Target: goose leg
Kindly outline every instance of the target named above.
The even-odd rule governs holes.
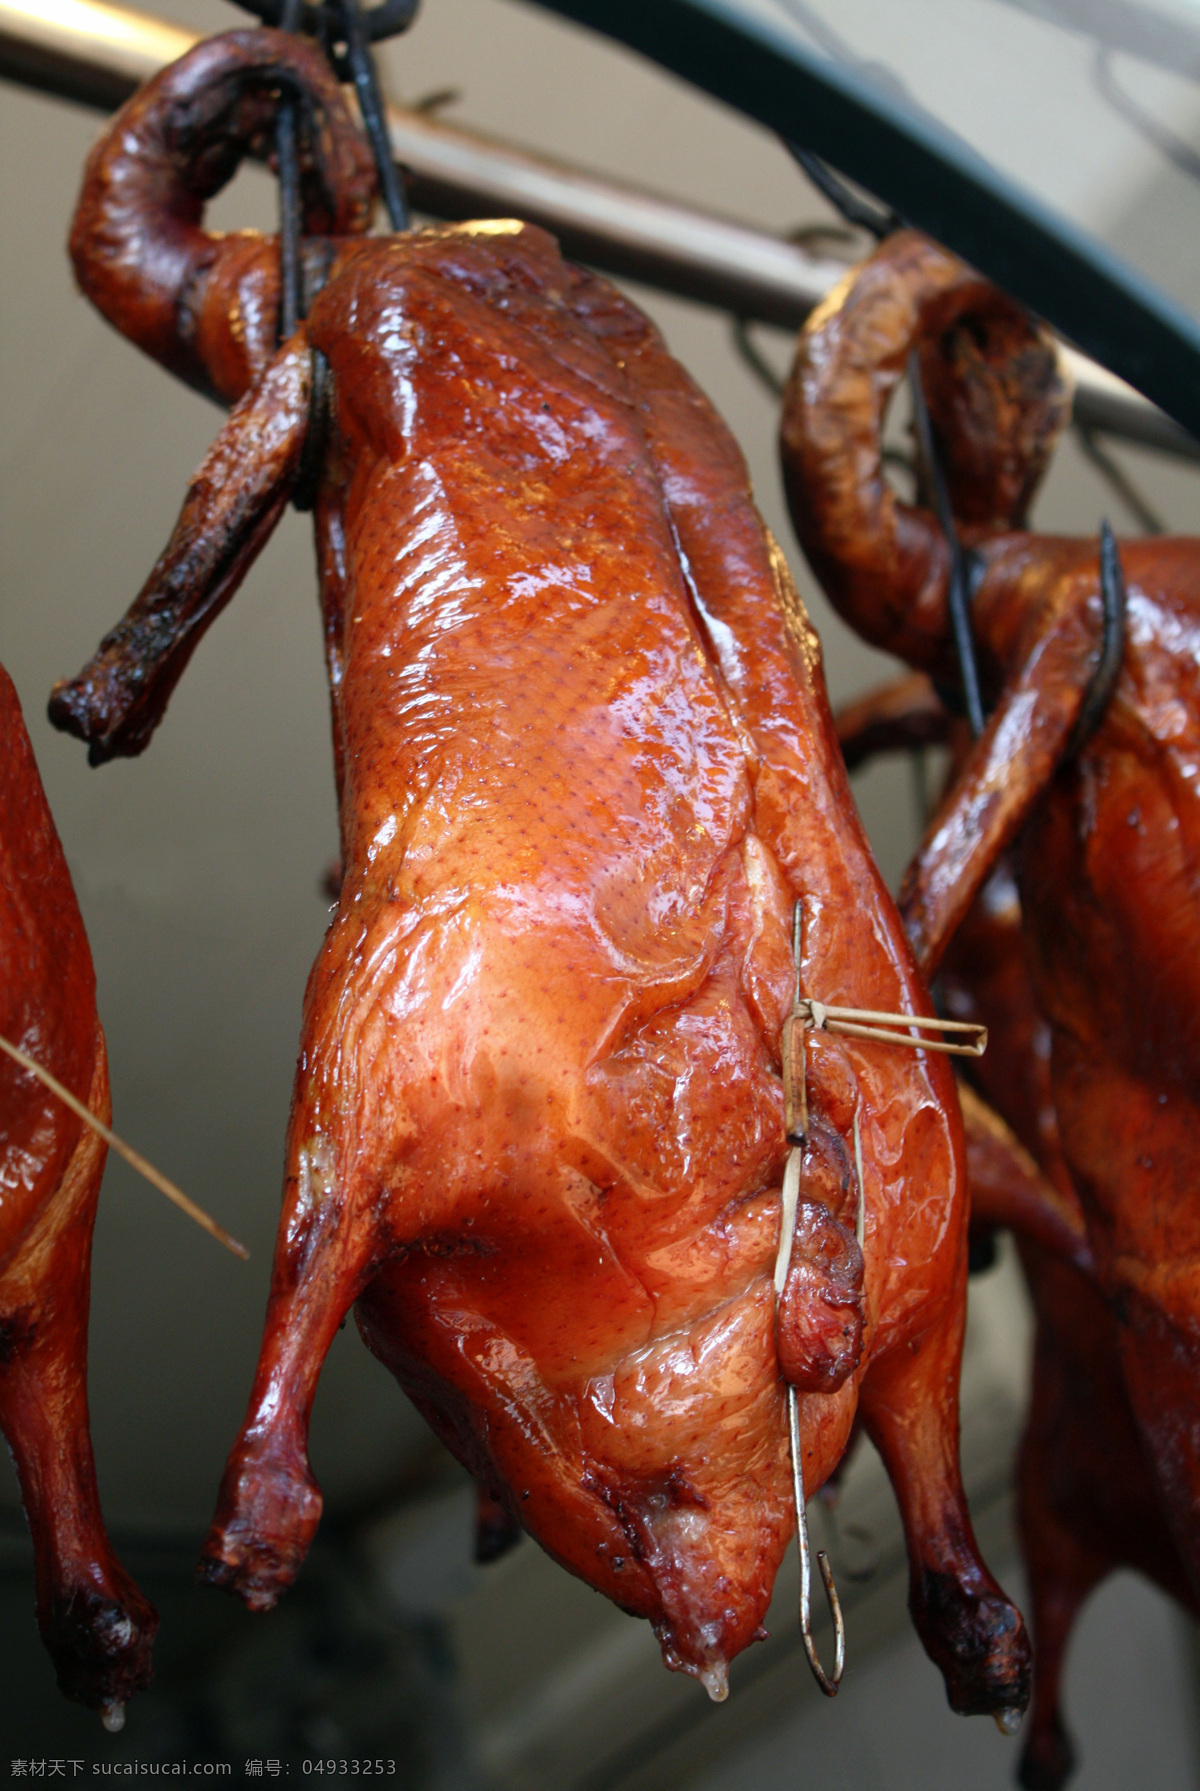
[[[104,1711],[114,1727],[128,1698],[149,1683],[157,1615],[113,1554],[100,1509],[88,1420],[86,1365],[92,1223],[106,1156],[105,1145],[92,1131],[83,1131],[58,1188],[0,1279],[0,1424],[13,1456],[34,1544],[38,1622],[64,1694]],[[98,1114],[108,1112],[107,1066],[101,1039],[89,1104]]]
[[[237,1592],[252,1610],[269,1610],[295,1579],[317,1531],[323,1499],[308,1460],[308,1427],[319,1375],[335,1335],[368,1275],[373,1238],[367,1225],[356,1225],[336,1186],[318,1193],[315,1210],[303,1211],[313,1196],[292,1184],[283,1210],[259,1363],[245,1421],[226,1465],[214,1520],[203,1549],[199,1573],[201,1581]]]
[[[928,1654],[944,1675],[950,1705],[961,1714],[994,1714],[1008,1725],[1029,1703],[1030,1649],[1022,1618],[983,1563],[971,1527],[958,1461],[958,1379],[962,1342],[962,1305],[949,1302],[939,1322],[872,1365],[863,1383],[860,1406],[866,1429],[883,1457],[901,1510],[910,1561],[910,1613]]]
[[[91,764],[142,753],[161,719],[173,690],[204,633],[234,595],[280,519],[295,482],[308,429],[313,358],[302,336],[285,345],[224,425],[197,472],[168,545],[128,612],[77,677],[56,684],[48,706],[52,725],[88,743]]]

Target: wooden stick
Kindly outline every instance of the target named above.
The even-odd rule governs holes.
[[[785,1130],[791,1143],[803,1142],[808,1133],[806,1046],[806,1031],[811,1016],[801,992],[804,916],[802,899],[797,899],[793,908],[792,952],[795,974],[792,1008],[784,1023],[781,1041],[781,1063],[785,1101]]]
[[[975,1057],[983,1056],[987,1043],[987,1031],[983,1026],[974,1027],[976,1037],[969,1043],[959,1044],[947,1041],[925,1039],[875,1026],[860,1025],[829,1019],[820,1029],[834,1034],[872,1041],[883,1042],[940,1053]],[[919,1025],[920,1021],[908,1016],[894,1016],[910,1024]]]
[[[781,1044],[781,1059],[785,1101],[785,1130],[790,1141],[803,1140],[808,1134],[808,1120],[806,1077],[806,1026],[803,1012],[793,1010],[784,1022]]]
[[[857,1009],[826,1004],[814,998],[802,998],[796,1006],[810,1028],[835,1034],[955,1055],[978,1057],[983,1055],[987,1044],[987,1029],[978,1023],[906,1014]],[[945,1033],[971,1035],[962,1043],[917,1037],[893,1029],[898,1025]]]
[[[892,1024],[899,1022],[928,1028],[942,1032],[961,1032],[978,1033],[984,1029],[977,1023],[947,1019],[935,1016],[920,1016],[843,1007],[813,1001],[810,1005],[832,1019],[868,1023],[877,1022]]]
[[[139,1173],[198,1224],[234,1254],[245,1260],[250,1259],[248,1250],[150,1163],[95,1116],[89,1109],[48,1071],[5,1037],[0,1034],[0,1049],[21,1067],[33,1075]]]

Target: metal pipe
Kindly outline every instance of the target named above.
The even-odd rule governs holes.
[[[737,316],[795,331],[846,270],[843,263],[810,254],[798,245],[725,219],[394,106],[388,108],[388,127],[394,156],[410,172],[409,193],[415,208],[443,219],[510,214],[543,224],[557,236],[568,254],[602,270],[729,311]],[[0,0],[0,77],[103,111],[113,110],[148,77],[192,46],[199,35],[148,15],[97,0]],[[1063,345],[1060,351],[1075,383],[1075,416],[1094,429],[1180,456],[1200,459],[1200,444],[1131,387],[1086,357]]]

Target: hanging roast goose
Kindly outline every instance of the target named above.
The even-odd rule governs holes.
[[[86,1362],[92,1229],[106,1157],[106,1144],[26,1070],[4,1055],[0,1060],[0,1426],[14,1458],[33,1541],[39,1627],[65,1694],[103,1712],[107,1727],[119,1728],[126,1699],[149,1682],[156,1614],[118,1562],[106,1535],[98,1498],[88,1421]],[[79,908],[12,683],[0,668],[0,1031],[107,1124],[111,1110],[105,1042],[97,1014],[93,965]]]
[[[192,381],[240,401],[195,481],[175,534],[133,609],[52,708],[98,760],[143,749],[198,635],[231,594],[299,481],[319,466],[315,503],[345,866],[338,908],[309,983],[289,1134],[284,1204],[259,1373],[205,1550],[207,1576],[266,1609],[297,1574],[322,1505],[306,1459],[308,1414],[327,1347],[352,1303],[367,1341],[490,1495],[571,1570],[656,1627],[667,1660],[723,1694],[728,1661],[756,1635],[794,1518],[772,1282],[785,1145],[778,1039],[793,991],[791,909],[803,897],[802,987],[832,1002],[928,1012],[903,934],[855,819],[824,695],[818,649],[780,555],[754,511],[736,445],[642,314],[605,282],[568,265],[543,231],[500,220],[355,241],[369,187],[337,93],[316,52],[267,30],[206,43],[132,100],[92,156],[72,240],[81,282],[117,326]],[[909,1537],[914,1618],[959,1710],[1008,1712],[1026,1702],[1027,1645],[1020,1618],[978,1560],[956,1462],[965,1261],[961,1138],[950,1072],[928,1055],[812,1034],[807,1049],[810,1122],[783,1341],[800,1402],[805,1485],[815,1491],[839,1460],[857,1407],[889,1466]],[[308,245],[327,277],[299,334],[273,352],[277,251],[272,239],[205,235],[199,207],[266,123],[279,85],[303,95],[311,225],[344,233]],[[861,1139],[863,1244],[856,1244],[855,1126]]]
[[[782,438],[791,509],[806,550],[839,611],[868,638],[952,684],[956,670],[947,602],[948,548],[931,513],[896,501],[883,475],[879,447],[883,412],[915,348],[961,537],[976,557],[971,620],[994,713],[982,737],[967,753],[904,885],[901,908],[927,974],[944,961],[960,1005],[988,1015],[1010,1074],[995,1061],[983,1072],[989,1091],[1064,1198],[1078,1193],[1095,1271],[1090,1281],[1046,1254],[1024,1252],[1039,1317],[1035,1396],[1022,1473],[1023,1520],[1039,1619],[1039,1707],[1023,1767],[1028,1785],[1061,1785],[1071,1764],[1057,1709],[1059,1667],[1070,1624],[1085,1594],[1117,1563],[1138,1565],[1192,1608],[1200,1559],[1200,1452],[1192,1418],[1200,1388],[1200,1223],[1194,1204],[1200,1048],[1194,1005],[1200,926],[1193,861],[1200,836],[1200,542],[1176,539],[1122,544],[1126,613],[1120,652],[1106,634],[1097,543],[1030,534],[1023,519],[1066,408],[1051,346],[1008,299],[926,239],[903,231],[844,283],[809,324],[788,388]],[[1020,891],[1008,898],[986,879],[1011,847]]]

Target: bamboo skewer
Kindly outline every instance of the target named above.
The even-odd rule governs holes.
[[[226,1248],[243,1260],[249,1260],[249,1251],[137,1151],[127,1144],[46,1069],[4,1036],[0,1034],[0,1049],[21,1067],[33,1075],[141,1175]]]
[[[977,1023],[923,1016],[865,1010],[829,1005],[811,998],[799,998],[793,1011],[811,1028],[845,1036],[890,1043],[947,1054],[978,1057],[983,1055],[987,1044],[987,1028]],[[969,1035],[959,1042],[947,1039],[927,1039],[892,1030],[897,1024],[939,1032]]]

